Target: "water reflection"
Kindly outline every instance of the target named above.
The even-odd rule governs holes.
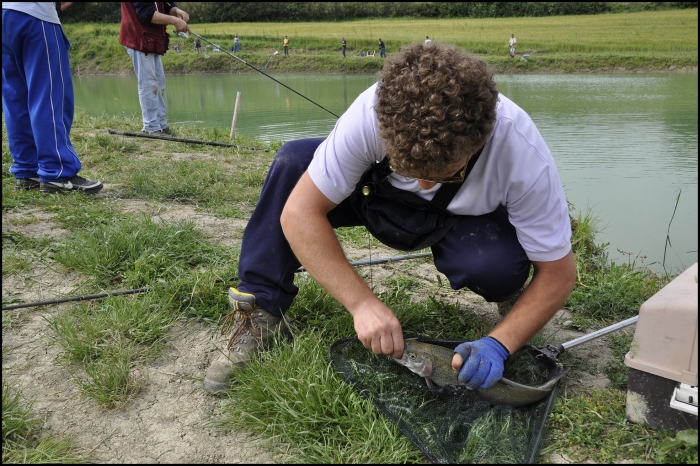
[[[679,189],[683,192],[670,231],[672,248],[667,251],[666,265],[681,269],[697,261],[698,157],[698,74],[500,75],[496,77],[499,89],[531,115],[547,142],[557,163],[568,199],[579,210],[592,209],[606,227],[598,241],[611,243],[610,253],[617,260],[623,259],[616,248],[648,256],[647,263],[662,262],[667,231]],[[237,92],[243,95],[235,133],[268,141],[286,141],[306,137],[323,137],[329,133],[336,121],[335,117],[261,74],[239,75],[167,76],[166,102],[169,120],[174,126],[190,124],[229,131]],[[336,114],[341,115],[359,94],[376,82],[373,75],[310,75],[279,75],[275,78]],[[140,114],[135,77],[82,77],[75,80],[76,105],[91,114]]]

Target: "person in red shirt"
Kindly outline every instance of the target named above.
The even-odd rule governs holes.
[[[163,95],[165,88],[165,79],[161,56],[165,54],[168,48],[169,40],[165,25],[172,24],[178,32],[191,32],[188,25],[189,15],[184,11],[178,8],[174,2],[121,2],[121,11],[122,15],[119,38],[119,43],[125,47],[132,60],[138,81],[138,90],[140,105],[142,110],[143,132],[172,134],[167,123],[165,106]]]

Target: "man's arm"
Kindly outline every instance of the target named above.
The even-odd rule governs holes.
[[[141,21],[161,25],[173,25],[178,32],[191,32],[187,23],[189,20],[189,15],[174,4],[166,3],[167,14],[163,13],[157,11],[154,3],[146,2],[133,2],[134,6]]]
[[[187,32],[192,33],[187,23],[189,16],[183,11],[176,7],[172,7],[169,15],[155,11],[150,23],[157,24],[173,25],[178,32]]]
[[[348,262],[328,220],[327,215],[336,205],[319,190],[306,171],[292,192],[286,204],[281,217],[282,229],[295,255],[315,280],[346,308],[353,317],[355,329],[360,340],[366,348],[377,354],[386,354],[398,358],[403,354],[404,347],[401,326],[393,311],[377,298]]]
[[[562,306],[571,292],[575,284],[576,272],[573,254],[570,250],[567,255],[558,260],[549,262],[533,262],[534,274],[531,282],[523,293],[517,300],[511,312],[499,323],[489,335],[503,344],[511,354],[519,349],[547,324],[547,323]]]

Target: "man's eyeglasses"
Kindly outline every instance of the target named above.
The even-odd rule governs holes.
[[[419,178],[403,175],[399,173],[395,172],[391,166],[390,167],[394,172],[402,176],[420,181],[424,181],[432,183],[441,184],[460,183],[464,181],[466,175],[469,159],[467,159],[463,168],[457,173],[451,176],[441,180],[435,180]]]

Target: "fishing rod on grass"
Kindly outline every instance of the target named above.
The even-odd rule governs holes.
[[[107,292],[97,294],[73,297],[59,299],[47,301],[30,303],[25,303],[1,307],[3,312],[8,310],[64,303],[68,302],[89,300],[102,298],[112,296],[135,294],[152,291],[152,287],[145,287],[136,289]],[[431,256],[432,252],[423,253],[395,256],[371,260],[361,260],[350,262],[350,265],[357,266],[363,266],[384,263],[398,262],[404,260],[421,258]],[[233,277],[227,280],[219,279],[215,281],[219,283],[228,282],[239,279],[239,277]],[[307,270],[300,266],[294,273],[301,273]]]
[[[264,75],[286,88],[305,99],[329,113],[339,119],[339,116],[307,97],[281,82],[237,56],[216,44],[215,44],[202,36],[190,31],[193,35],[208,43],[222,51],[231,57],[239,61]],[[188,39],[188,34],[183,32],[176,32],[176,35],[184,39]]]
[[[268,149],[243,146],[231,144],[207,141],[165,136],[157,134],[129,132],[109,129],[108,132],[110,134],[155,139],[192,144],[198,144],[237,148],[255,151],[261,151],[268,152]]]

